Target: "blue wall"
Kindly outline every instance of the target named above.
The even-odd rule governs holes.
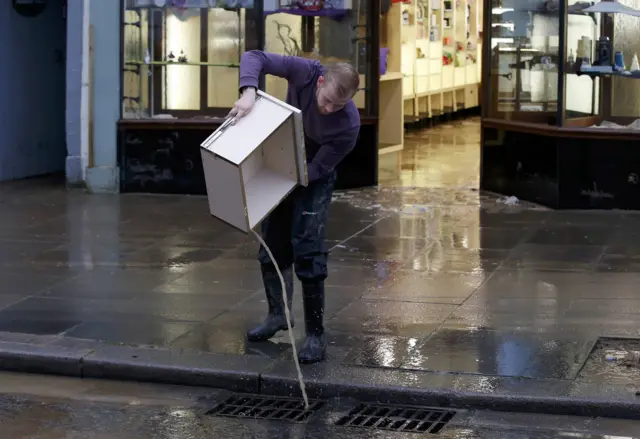
[[[93,192],[119,192],[119,173],[117,163],[117,123],[119,119],[121,110],[121,101],[120,80],[121,76],[120,59],[120,29],[121,8],[120,1],[114,0],[90,0],[90,20],[93,27],[93,42],[94,48],[93,75],[93,117],[94,121],[93,152],[94,167],[87,170],[86,177],[86,183],[89,190]]]
[[[66,141],[67,145],[66,174],[67,182],[72,185],[84,185],[84,173],[82,155],[82,138],[81,134],[82,126],[81,120],[82,96],[83,43],[83,21],[84,9],[83,0],[68,0],[67,21],[67,42],[66,51],[67,55],[66,66]]]
[[[93,113],[93,167],[83,170],[83,154],[89,155],[88,144],[82,149],[82,98],[83,40],[84,0],[68,0],[67,53],[66,122],[66,134],[68,154],[66,161],[66,172],[67,182],[71,184],[84,184],[92,192],[119,192],[119,175],[117,163],[117,122],[120,116],[121,107],[120,102],[120,0],[88,0],[88,13],[93,32],[93,76],[85,85],[88,94],[92,89]],[[87,85],[92,82],[90,90]]]
[[[66,32],[61,0],[51,0],[42,15],[32,18],[21,17],[13,9],[11,0],[2,0],[0,4],[0,52],[2,56],[0,67],[0,181],[9,180],[64,170],[66,153],[65,142],[65,64],[64,59]]]

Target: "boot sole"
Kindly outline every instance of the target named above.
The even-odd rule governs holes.
[[[285,326],[281,326],[272,334],[268,336],[251,336],[247,333],[247,339],[250,341],[267,341],[272,338],[280,331],[287,331],[289,327]],[[293,324],[292,327],[293,329]]]
[[[312,364],[313,364],[325,361],[325,359],[327,358],[323,357],[319,359],[306,359],[298,358],[298,359],[301,364],[307,364],[305,365]]]

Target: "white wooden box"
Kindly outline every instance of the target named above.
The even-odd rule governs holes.
[[[249,114],[238,120],[229,119],[201,144],[201,149],[210,213],[225,222],[247,233],[254,228],[298,185],[307,186],[308,179],[301,111],[263,92],[258,90],[255,106]]]

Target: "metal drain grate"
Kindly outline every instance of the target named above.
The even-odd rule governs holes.
[[[237,418],[265,419],[270,420],[278,420],[301,423],[306,421],[309,417],[323,406],[325,402],[319,401],[309,401],[310,405],[309,410],[305,410],[303,399],[278,398],[247,395],[237,395],[231,397],[207,412],[208,415]]]
[[[455,411],[416,407],[406,407],[379,405],[361,404],[354,409],[347,415],[338,420],[336,424],[340,426],[375,429],[380,429],[401,432],[408,432],[438,434],[455,415]]]

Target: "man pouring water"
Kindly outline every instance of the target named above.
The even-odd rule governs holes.
[[[335,168],[355,146],[360,128],[359,112],[352,99],[359,87],[359,73],[350,63],[336,63],[325,66],[314,60],[259,51],[250,51],[243,54],[240,64],[240,97],[229,114],[239,119],[250,112],[255,102],[260,74],[274,75],[288,80],[287,103],[302,110],[309,183],[307,187],[297,187],[261,224],[261,235],[272,252],[285,281],[288,305],[291,309],[294,270],[302,285],[306,338],[297,356],[301,363],[314,363],[324,360],[326,351],[326,338],[324,328],[325,289],[324,283],[328,273],[327,264],[328,251],[325,244],[325,226],[336,176]],[[250,341],[270,340],[278,331],[287,329],[281,284],[274,266],[262,245],[258,253],[268,304],[268,315],[262,324],[246,333]]]

